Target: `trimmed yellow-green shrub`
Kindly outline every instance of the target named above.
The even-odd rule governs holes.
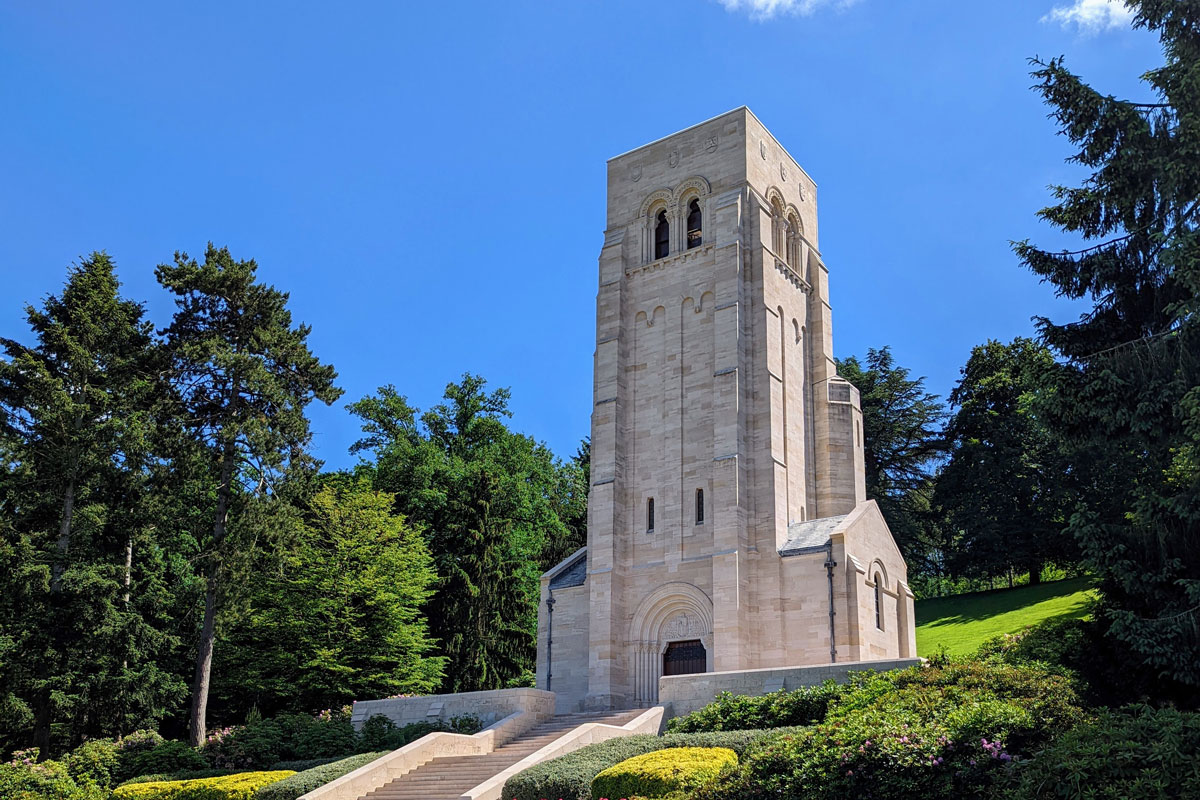
[[[736,766],[738,758],[734,751],[726,748],[683,747],[659,750],[630,758],[600,772],[592,782],[591,793],[593,798],[630,798],[634,797],[659,798],[673,793],[693,791],[709,783],[726,767]]]
[[[251,800],[258,789],[294,775],[294,771],[287,770],[260,772],[247,772],[224,776],[189,780],[125,784],[114,790],[113,795],[116,800]]]

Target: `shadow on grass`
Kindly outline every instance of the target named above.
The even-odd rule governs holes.
[[[1083,616],[1093,600],[1093,595],[1085,594],[1092,586],[1091,580],[1085,577],[1011,589],[1001,589],[927,600],[916,604],[916,625],[929,628],[977,622],[1008,613],[1024,610],[1034,605],[1060,598],[1064,600],[1072,595],[1081,594],[1077,602],[1066,604],[1062,609],[1037,619],[1049,619],[1070,616]]]

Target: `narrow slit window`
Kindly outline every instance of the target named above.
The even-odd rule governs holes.
[[[687,248],[691,249],[702,245],[702,213],[697,199],[693,199],[688,206],[689,210],[687,220]]]
[[[874,591],[876,627],[880,630],[884,629],[883,621],[882,594],[882,582],[881,575],[877,574],[875,577],[875,587]]]
[[[656,218],[655,233],[655,259],[666,257],[669,253],[669,224],[665,210],[659,212]]]
[[[647,505],[647,532],[653,532],[655,525],[655,503],[653,498],[649,498]]]
[[[703,489],[696,489],[696,496],[695,517],[696,525],[700,525],[704,523],[704,493]]]

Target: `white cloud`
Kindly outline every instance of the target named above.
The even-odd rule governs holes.
[[[857,4],[861,0],[719,0],[727,10],[733,12],[745,10],[755,19],[764,20],[780,15],[809,15],[822,7],[831,6],[837,8],[846,8]]]
[[[1128,26],[1134,14],[1125,4],[1123,0],[1074,0],[1073,5],[1053,8],[1041,21],[1045,22],[1058,23],[1067,29],[1073,25],[1082,33],[1093,33]]]

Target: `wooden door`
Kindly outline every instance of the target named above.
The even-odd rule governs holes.
[[[663,657],[663,669],[662,674],[666,676],[702,673],[706,672],[706,652],[701,640],[688,640],[669,643]]]

